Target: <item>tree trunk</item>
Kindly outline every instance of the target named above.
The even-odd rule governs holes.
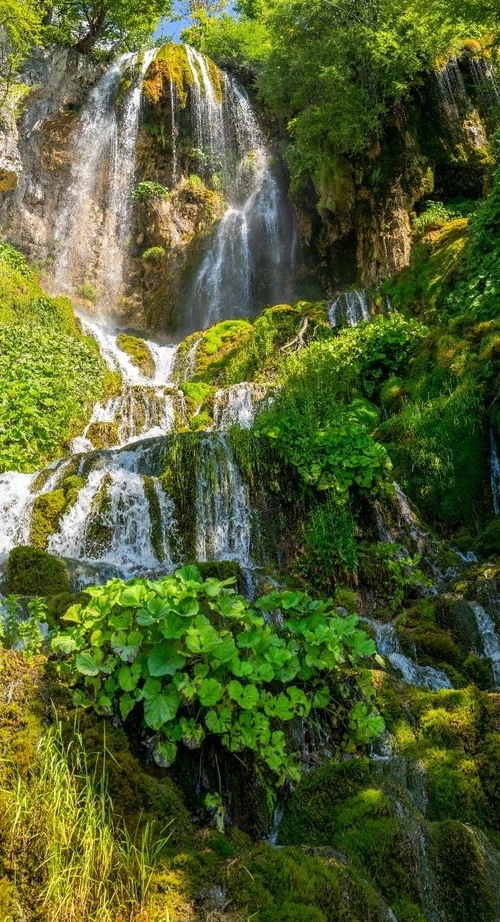
[[[79,40],[75,46],[76,50],[82,54],[88,54],[92,51],[102,32],[105,23],[107,12],[105,9],[101,9],[96,17],[88,21],[89,29],[87,33]]]

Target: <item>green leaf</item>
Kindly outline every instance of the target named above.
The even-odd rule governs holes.
[[[122,720],[126,720],[127,717],[134,707],[136,702],[129,694],[125,694],[120,698],[119,705],[120,713]]]
[[[175,572],[175,576],[179,579],[186,583],[192,582],[201,584],[203,581],[200,573],[197,567],[193,565],[189,565],[179,569]]]
[[[223,687],[220,682],[213,678],[206,678],[202,680],[198,693],[199,700],[204,707],[211,707],[219,701],[223,694]]]
[[[100,667],[89,653],[84,652],[77,655],[75,662],[77,670],[82,674],[88,676],[95,676],[99,675]]]
[[[149,655],[147,660],[148,668],[150,675],[155,676],[175,675],[175,673],[182,669],[185,663],[186,658],[183,654],[176,651],[175,644],[170,641],[161,644],[155,647]]]
[[[146,724],[154,730],[158,730],[167,722],[174,719],[177,713],[180,703],[180,698],[175,687],[171,684],[161,693],[146,701],[144,707],[144,713]]]
[[[242,708],[250,710],[257,707],[259,700],[259,690],[253,685],[248,685],[244,686],[236,680],[232,680],[227,686],[227,690],[230,697],[239,704]]]
[[[157,742],[153,751],[153,759],[158,766],[162,768],[168,768],[174,763],[177,753],[177,744],[174,742],[166,740],[162,740]]]
[[[142,604],[146,600],[148,592],[143,583],[135,583],[134,585],[128,586],[121,593],[118,602],[123,607],[137,607]]]
[[[126,692],[133,691],[138,684],[140,673],[139,674],[132,672],[129,666],[123,665],[118,672],[118,683],[121,689]]]
[[[77,647],[77,642],[72,636],[61,634],[54,637],[51,642],[51,648],[55,651],[59,651],[65,655],[72,653]]]

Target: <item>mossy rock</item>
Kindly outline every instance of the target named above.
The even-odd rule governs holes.
[[[485,836],[480,835],[473,829],[457,821],[448,821],[437,824],[433,829],[431,846],[432,855],[437,871],[437,881],[442,901],[446,907],[448,922],[491,922],[498,918],[499,903],[498,898],[499,888],[500,856]],[[490,862],[494,866],[492,870],[488,867]]]
[[[382,922],[387,919],[387,906],[373,888],[354,869],[347,867],[335,854],[312,854],[300,849],[274,849],[262,844],[241,862],[234,862],[227,876],[227,889],[232,902],[243,910],[245,920],[253,916],[263,922],[368,922]]]
[[[126,333],[120,333],[116,341],[119,348],[128,355],[131,361],[141,372],[146,377],[153,378],[155,373],[155,365],[153,357],[149,348],[144,340]]]
[[[8,593],[25,596],[38,596],[47,597],[70,592],[70,583],[68,574],[63,562],[58,558],[44,551],[33,547],[20,546],[11,550],[7,561],[6,572],[6,588]]]
[[[113,421],[109,422],[95,422],[90,424],[87,429],[87,437],[92,443],[97,450],[107,449],[117,445],[119,442],[119,426],[118,422]]]
[[[84,484],[84,479],[75,474],[69,474],[63,480],[60,487],[52,491],[38,495],[33,502],[31,522],[30,539],[32,545],[42,550],[46,548],[49,537],[58,531],[62,518],[72,507],[78,498],[79,492]]]
[[[500,555],[500,518],[497,518],[489,523],[486,527],[473,541],[472,549],[483,558],[495,557]]]

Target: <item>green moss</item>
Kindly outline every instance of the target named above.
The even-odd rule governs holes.
[[[124,333],[120,333],[116,341],[119,348],[128,355],[134,365],[147,377],[152,378],[155,372],[155,365],[154,360],[149,348],[143,339]]]
[[[472,547],[475,552],[483,557],[497,556],[500,555],[500,519],[497,518],[488,524],[484,530],[475,538]]]
[[[244,911],[244,918],[256,917],[263,922],[349,922],[380,922],[387,918],[387,910],[378,896],[355,870],[348,868],[334,855],[310,855],[299,849],[286,849],[277,851],[263,844],[241,862],[234,862],[227,876],[227,886],[231,900]]]
[[[108,473],[104,478],[98,490],[93,498],[86,535],[86,549],[88,554],[97,558],[102,555],[109,545],[113,535],[114,527],[110,520],[111,498],[109,493],[109,489],[111,484],[111,478]]]
[[[90,423],[87,429],[87,437],[92,443],[97,450],[107,449],[117,445],[119,442],[119,423],[115,421],[109,422],[98,422]]]
[[[32,510],[30,540],[32,545],[37,548],[42,549],[46,548],[48,538],[58,530],[62,518],[72,507],[76,501],[80,490],[84,483],[84,479],[75,475],[69,475],[63,480],[60,487],[55,490],[41,494],[34,499]]]
[[[367,759],[356,758],[341,762],[331,762],[310,773],[303,776],[286,805],[286,809],[279,835],[279,843],[283,845],[331,845],[335,835],[335,808],[363,786],[369,778],[369,767]]]
[[[69,577],[63,562],[58,558],[42,550],[26,546],[20,546],[11,550],[7,561],[6,574],[6,584],[7,592],[25,596],[39,596],[46,597],[70,591]]]
[[[491,922],[496,918],[497,908],[494,890],[488,877],[487,860],[484,849],[486,840],[481,840],[475,831],[458,822],[446,821],[434,827],[432,835],[432,850],[438,873],[438,885],[447,909],[447,918],[452,922]]]
[[[157,558],[161,562],[164,558],[165,537],[162,530],[162,517],[160,503],[155,487],[155,482],[152,477],[146,476],[143,479],[144,490],[148,504],[151,524],[151,542]]]

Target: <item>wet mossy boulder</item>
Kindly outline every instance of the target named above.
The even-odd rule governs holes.
[[[435,825],[432,830],[431,852],[442,902],[446,906],[448,922],[492,922],[499,918],[500,904],[500,852],[492,845],[487,836],[460,822],[450,820]]]
[[[31,522],[30,541],[33,546],[42,550],[46,548],[48,538],[58,530],[62,518],[72,507],[76,501],[80,490],[84,484],[84,479],[75,474],[67,476],[58,488],[52,491],[38,495],[33,502]]]
[[[145,341],[138,337],[125,333],[120,333],[116,341],[119,348],[128,355],[131,361],[141,372],[146,377],[153,378],[155,373],[155,363],[151,352]]]
[[[345,865],[340,857],[332,852],[315,854],[298,848],[276,850],[266,845],[262,845],[240,861],[233,861],[227,875],[227,890],[232,902],[243,911],[243,918],[257,918],[262,922],[368,922],[384,922],[388,917],[388,908],[378,893],[352,868]]]
[[[11,550],[7,561],[6,572],[6,588],[8,593],[25,596],[38,596],[47,597],[70,592],[70,585],[68,573],[62,560],[42,550],[27,546],[20,546]]]

